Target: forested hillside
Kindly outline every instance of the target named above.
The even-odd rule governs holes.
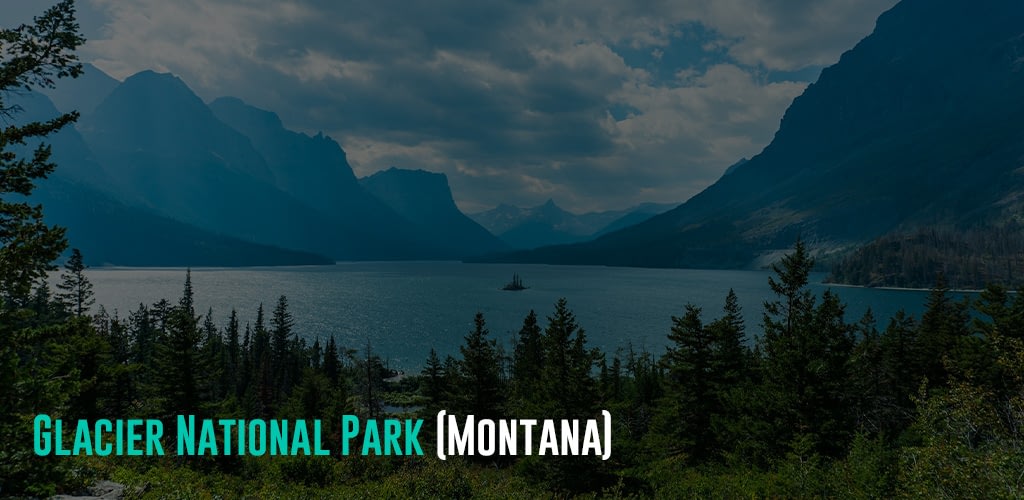
[[[937,285],[939,278],[954,289],[982,289],[988,284],[998,284],[1011,288],[1020,288],[1024,283],[1024,229],[1018,224],[1013,223],[998,227],[982,227],[974,229],[962,229],[947,227],[892,233],[879,238],[853,252],[834,265],[829,281],[854,285],[917,288],[929,288]]]

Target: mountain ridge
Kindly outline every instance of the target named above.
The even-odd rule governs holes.
[[[493,209],[468,215],[473,219],[514,248],[534,248],[552,244],[581,242],[643,221],[657,214],[673,208],[675,204],[644,203],[622,210],[610,210],[578,214],[561,209],[551,198],[544,203],[533,207],[523,208],[504,203],[500,204]]]
[[[671,267],[747,268],[762,255],[789,247],[800,236],[821,255],[846,251],[898,227],[939,223],[982,224],[1009,217],[1022,205],[1018,195],[1023,179],[1015,172],[1024,153],[1024,136],[1012,125],[1024,118],[1024,74],[1019,54],[1024,52],[1024,4],[1002,1],[985,2],[977,8],[950,0],[905,0],[880,16],[874,31],[827,69],[788,108],[773,139],[760,153],[672,211],[586,243],[493,256],[488,261]]]

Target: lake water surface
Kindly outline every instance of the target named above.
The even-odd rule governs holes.
[[[456,354],[465,334],[471,330],[475,312],[483,311],[492,336],[507,346],[531,308],[542,318],[550,314],[557,298],[564,297],[587,333],[589,344],[609,351],[630,346],[663,352],[673,315],[681,315],[687,301],[703,307],[706,322],[720,315],[726,293],[731,287],[738,295],[750,334],[759,334],[763,302],[771,297],[767,271],[735,271],[494,264],[466,264],[455,262],[363,262],[321,266],[265,268],[204,268],[191,270],[197,310],[204,313],[212,307],[216,324],[224,326],[232,308],[238,310],[242,324],[254,322],[258,305],[263,302],[268,318],[280,294],[287,295],[298,335],[307,338],[334,336],[341,346],[363,349],[369,339],[374,349],[395,368],[418,371],[432,346],[442,355]],[[185,279],[185,269],[99,268],[86,271],[100,304],[124,317],[141,303],[151,304],[162,298],[177,302]],[[890,316],[901,308],[918,316],[928,292],[834,287],[847,306],[847,321],[855,321],[871,306],[882,329]],[[499,290],[517,272],[530,288],[516,293]],[[812,291],[819,294],[830,286],[819,283],[825,275],[812,275]]]

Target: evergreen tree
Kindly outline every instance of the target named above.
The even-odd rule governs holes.
[[[27,307],[35,313],[36,317],[34,321],[38,324],[52,324],[62,319],[65,314],[63,306],[60,302],[55,301],[51,290],[46,280],[40,280]]]
[[[212,308],[208,308],[208,312],[204,317],[201,332],[202,339],[200,352],[201,362],[207,368],[203,377],[209,385],[208,389],[211,391],[211,396],[219,400],[235,390],[230,381],[231,376],[227,364],[228,353],[222,336],[214,321]]]
[[[380,357],[374,354],[370,340],[367,340],[363,358],[357,362],[358,366],[359,381],[363,402],[363,406],[369,418],[373,418],[380,414],[382,410],[381,389],[385,375],[385,370]]]
[[[236,394],[240,399],[245,397],[251,390],[254,368],[252,333],[249,323],[246,323],[243,336],[241,351],[241,373]]]
[[[291,354],[291,342],[293,333],[294,321],[288,307],[287,297],[281,294],[274,309],[271,321],[271,365],[273,372],[274,385],[278,394],[290,392],[294,380],[293,365]]]
[[[488,332],[483,314],[479,312],[474,317],[474,328],[465,338],[465,343],[459,348],[462,355],[461,370],[460,410],[464,413],[475,415],[479,418],[497,418],[503,405],[503,398],[500,374],[500,361],[497,353],[496,342],[488,337]]]
[[[926,304],[925,312],[921,316],[917,338],[916,358],[913,362],[917,372],[928,382],[928,388],[939,388],[947,386],[952,374],[967,375],[971,367],[965,366],[961,357],[963,344],[973,342],[969,326],[968,302],[955,302],[950,295],[943,276],[938,275],[936,287],[930,291]]]
[[[726,452],[736,444],[736,423],[743,418],[743,413],[750,409],[743,406],[751,390],[754,370],[753,354],[746,344],[745,322],[734,290],[729,289],[723,308],[724,315],[706,326],[711,342],[708,381],[713,397],[707,404],[709,412],[710,427],[709,432],[713,435],[708,444],[708,451],[716,456]]]
[[[715,404],[714,383],[711,364],[714,346],[712,336],[701,320],[701,308],[687,303],[683,317],[672,316],[673,325],[668,337],[671,342],[661,362],[667,371],[665,396],[660,405],[659,414],[655,421],[656,431],[667,438],[658,442],[658,447],[675,454],[683,452],[691,459],[698,462],[708,458],[713,448],[713,436],[710,431],[712,414]]]
[[[258,308],[251,341],[252,345],[251,364],[253,372],[250,388],[254,415],[265,416],[271,415],[273,409],[276,392],[274,385],[272,363],[271,359],[272,353],[270,334],[266,328],[263,304],[261,303]]]
[[[724,315],[720,318],[710,323],[707,328],[711,341],[712,348],[710,354],[709,368],[715,375],[712,382],[715,386],[716,393],[721,393],[745,380],[749,375],[751,360],[751,353],[745,342],[746,337],[745,326],[737,296],[733,289],[729,289],[723,309]]]
[[[97,333],[109,349],[104,352],[106,358],[100,360],[97,376],[97,414],[101,416],[110,415],[126,415],[137,397],[137,386],[135,378],[140,366],[133,363],[133,354],[129,325],[119,318],[116,311],[110,316],[102,305],[93,321]]]
[[[32,436],[32,419],[38,412],[61,418],[80,388],[81,372],[76,363],[79,351],[87,356],[91,348],[78,344],[99,340],[86,320],[39,323],[40,317],[22,309],[29,301],[33,286],[43,279],[67,244],[64,229],[45,224],[42,207],[27,201],[38,181],[47,177],[57,166],[50,161],[51,147],[41,142],[26,158],[15,151],[60,130],[78,118],[78,112],[62,114],[50,120],[17,125],[12,124],[21,109],[6,99],[18,92],[55,88],[57,79],[80,76],[82,68],[74,52],[84,41],[75,18],[74,3],[70,0],[62,0],[28,23],[12,28],[0,28],[0,121],[6,122],[0,128],[0,388],[0,464],[0,479],[5,496],[51,496],[55,485],[64,481],[63,462],[57,457],[34,457],[25,436]]]
[[[914,417],[914,405],[913,397],[917,395],[923,374],[918,368],[915,362],[920,357],[917,353],[918,345],[917,340],[918,326],[913,317],[909,316],[901,308],[890,320],[880,340],[882,377],[887,396],[891,401],[891,406],[884,412],[881,427],[886,436],[894,436],[901,432],[911,423]]]
[[[783,445],[773,452],[779,455],[789,445],[798,445],[797,454],[824,454],[833,455],[843,448],[850,437],[850,429],[846,371],[853,342],[851,328],[843,320],[844,307],[836,295],[828,291],[823,294],[822,303],[816,309],[814,297],[806,287],[813,262],[802,241],[798,240],[794,252],[785,256],[773,269],[778,277],[769,277],[769,284],[778,299],[765,302],[761,347],[764,353],[765,392],[774,409],[774,445]]]
[[[191,281],[191,274],[188,270],[182,296],[177,306],[170,311],[167,321],[168,330],[157,345],[155,360],[158,404],[161,417],[170,418],[178,414],[200,414],[205,401],[204,380],[209,368],[200,352],[202,341],[202,333],[199,327],[199,318],[195,316],[193,291]]]
[[[239,382],[239,378],[243,375],[240,371],[242,367],[242,346],[240,342],[240,329],[239,322],[236,310],[233,307],[229,318],[227,326],[224,331],[226,342],[227,357],[225,371],[226,378],[225,382],[234,394],[238,395]]]
[[[319,336],[314,341],[310,351],[310,367],[317,371],[320,371],[322,367],[323,357],[323,351],[322,347],[320,343]]]
[[[61,282],[56,285],[61,292],[57,295],[68,311],[81,318],[95,302],[92,290],[93,286],[83,272],[87,268],[83,261],[82,255],[78,249],[74,248],[70,257],[64,267],[64,272],[60,275]]]
[[[10,195],[30,196],[37,181],[46,178],[57,166],[50,161],[51,147],[41,143],[28,158],[20,158],[13,148],[47,136],[78,120],[78,112],[69,112],[45,122],[33,122],[19,126],[7,125],[0,130],[0,215],[0,288],[0,300],[20,302],[27,298],[33,285],[51,269],[51,264],[65,248],[64,229],[43,223],[42,207],[18,200]],[[73,51],[85,41],[78,31],[73,1],[63,0],[33,19],[33,23],[0,30],[0,116],[11,119],[21,110],[3,100],[13,91],[55,88],[55,79],[80,76],[83,68]]]
[[[539,325],[535,311],[531,310],[524,320],[517,337],[513,355],[512,376],[517,397],[523,397],[533,391],[543,369],[543,352],[542,331]]]
[[[334,336],[333,335],[329,337],[324,353],[323,366],[323,370],[325,374],[332,383],[337,384],[341,370],[338,350]]]
[[[549,316],[542,343],[544,349],[541,374],[535,398],[536,406],[547,414],[561,418],[591,416],[597,403],[595,383],[590,374],[597,360],[596,353],[586,348],[586,335],[584,329],[577,324],[575,316],[569,308],[565,298],[560,298],[555,305],[555,311]]]
[[[444,400],[446,391],[443,365],[435,349],[431,348],[430,352],[421,374],[423,381],[423,392],[432,405],[440,405]]]

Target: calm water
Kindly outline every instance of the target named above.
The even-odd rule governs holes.
[[[333,266],[269,268],[212,268],[192,270],[197,310],[204,312],[212,307],[217,325],[225,325],[231,308],[238,310],[242,324],[254,322],[258,305],[264,303],[268,320],[279,295],[287,295],[298,335],[308,338],[334,336],[343,347],[362,348],[369,338],[373,348],[397,368],[418,370],[432,346],[442,355],[457,353],[464,336],[472,327],[475,312],[484,312],[491,335],[507,345],[527,313],[533,308],[542,318],[551,313],[555,300],[564,296],[587,333],[590,344],[608,350],[629,346],[662,352],[673,315],[681,315],[685,303],[691,302],[704,308],[706,321],[718,316],[728,289],[736,289],[751,334],[760,331],[762,302],[770,297],[766,271],[668,270],[538,265],[466,264],[454,262],[389,262],[385,263],[343,263]],[[180,296],[185,276],[185,269],[102,268],[88,270],[99,304],[124,316],[141,303],[151,304],[164,297],[175,303]],[[918,315],[927,292],[836,287],[836,291],[848,305],[847,320],[857,320],[870,305],[877,318],[887,318],[901,308]],[[517,272],[530,288],[516,293],[499,290]],[[818,294],[829,287],[817,283],[811,286]],[[814,282],[820,282],[824,275],[814,275]]]

